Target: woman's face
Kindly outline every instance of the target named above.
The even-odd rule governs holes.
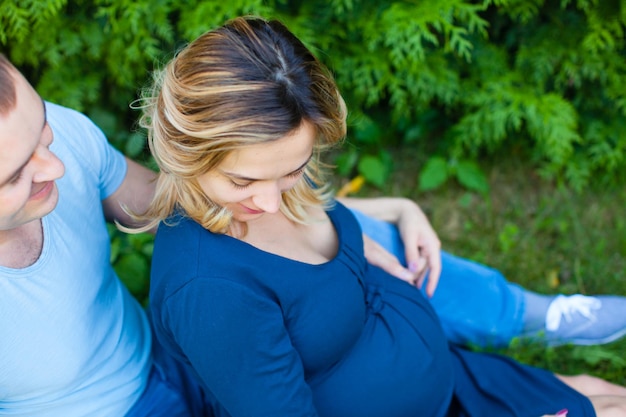
[[[279,210],[282,193],[292,188],[301,178],[305,167],[311,158],[316,134],[315,129],[310,123],[305,122],[296,130],[273,142],[247,146],[232,152],[213,170],[199,177],[198,181],[205,194],[215,203],[230,210],[233,214],[233,219],[240,222],[248,222],[259,218],[265,213],[275,213]]]

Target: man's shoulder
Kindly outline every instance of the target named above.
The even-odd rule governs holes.
[[[50,102],[46,102],[46,112],[47,120],[51,128],[54,135],[54,140],[51,149],[66,162],[67,155],[74,155],[78,157],[82,160],[93,162],[96,157],[106,152],[107,140],[100,128],[89,118],[79,111]]]
[[[87,116],[80,112],[65,106],[45,101],[47,121],[54,127],[65,128],[70,126],[83,125],[90,127],[95,125]]]

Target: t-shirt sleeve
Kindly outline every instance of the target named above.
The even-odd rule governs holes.
[[[93,123],[91,121],[87,127],[92,148],[94,152],[94,164],[100,185],[100,196],[102,201],[114,193],[121,185],[125,177],[127,170],[127,164],[123,154],[109,143],[101,129]]]
[[[86,116],[74,110],[51,103],[46,102],[46,108],[48,115],[48,120],[55,136],[51,149],[56,152],[58,147],[66,147],[60,151],[67,169],[74,169],[73,163],[78,164],[81,171],[90,177],[83,180],[96,182],[100,193],[100,199],[104,200],[116,191],[122,183],[126,175],[127,165],[124,155],[110,144],[101,129]]]
[[[313,403],[311,390],[305,381],[303,368],[299,355],[293,347],[283,322],[280,306],[270,298],[256,293],[249,288],[225,279],[198,279],[193,280],[166,300],[163,318],[173,337],[201,378],[204,385],[232,417],[290,416],[305,417],[317,416]]]

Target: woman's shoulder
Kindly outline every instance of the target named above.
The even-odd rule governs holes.
[[[200,241],[209,244],[214,241],[218,241],[226,235],[210,232],[180,209],[176,209],[173,213],[159,224],[156,234],[155,241],[155,245],[166,246],[177,245],[177,247],[184,247],[191,249],[197,246]]]
[[[189,275],[194,275],[200,273],[216,259],[222,259],[226,256],[232,256],[222,250],[223,245],[219,239],[224,235],[217,235],[210,232],[197,223],[180,212],[176,212],[161,223],[158,228],[155,239],[152,260],[152,271],[158,274],[166,271],[170,273],[175,271]]]
[[[327,209],[327,213],[334,225],[339,237],[342,241],[355,236],[360,240],[361,238],[361,228],[353,213],[348,208],[338,201],[333,201],[333,205]]]

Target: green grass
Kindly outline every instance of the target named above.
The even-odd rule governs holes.
[[[501,270],[507,278],[537,292],[552,293],[615,294],[626,295],[626,221],[624,215],[626,204],[626,186],[614,188],[597,186],[592,189],[577,193],[539,178],[534,171],[514,157],[493,158],[482,165],[489,180],[491,191],[486,197],[471,193],[454,183],[447,184],[445,188],[426,193],[417,191],[417,174],[423,157],[404,150],[395,154],[395,171],[384,189],[364,188],[359,196],[398,195],[409,197],[418,202],[429,217],[442,242],[443,248],[449,252],[487,264]],[[526,363],[538,365],[563,374],[590,373],[626,386],[626,339],[608,345],[587,347],[568,346],[549,348],[515,339],[509,348],[500,351]]]

